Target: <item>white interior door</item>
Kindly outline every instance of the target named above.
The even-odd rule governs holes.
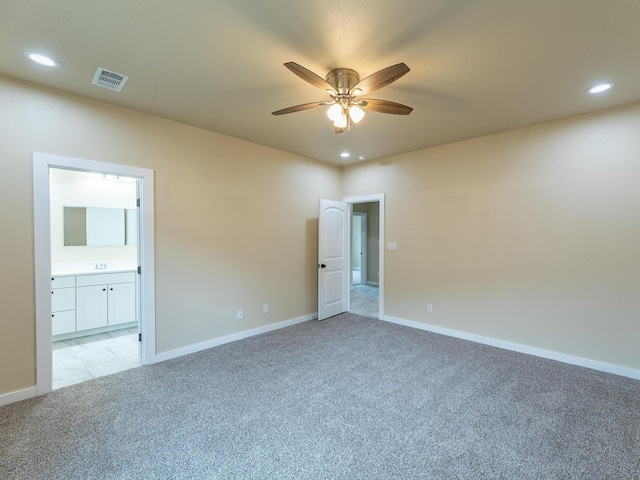
[[[319,227],[318,284],[318,319],[321,320],[347,311],[348,303],[349,279],[350,271],[348,259],[348,233],[350,217],[348,204],[343,202],[320,199]]]

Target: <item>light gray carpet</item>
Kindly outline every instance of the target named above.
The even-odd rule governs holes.
[[[633,380],[441,336],[346,313],[323,322],[312,321],[156,365],[142,367],[55,391],[48,395],[0,408],[0,479],[93,479],[108,478],[155,479],[510,479],[640,479],[640,382]]]

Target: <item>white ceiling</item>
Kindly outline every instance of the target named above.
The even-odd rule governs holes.
[[[640,100],[640,0],[323,0],[106,0],[0,0],[0,72],[5,74],[339,165],[358,161],[358,155],[366,155],[368,160],[597,110]],[[368,96],[411,105],[415,110],[407,117],[368,112],[364,120],[347,133],[336,136],[323,107],[276,117],[270,112],[290,106],[329,98],[326,94],[301,80],[282,65],[293,60],[323,77],[336,66],[355,69],[362,77],[401,61],[412,69],[406,76]],[[99,66],[131,77],[120,94],[90,84]],[[46,52],[60,63],[59,68],[49,69],[26,60],[24,51]],[[615,89],[598,97],[585,94],[587,87],[603,79],[616,82]],[[338,157],[343,150],[352,153],[350,160]]]

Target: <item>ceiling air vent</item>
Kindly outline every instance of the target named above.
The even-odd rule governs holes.
[[[93,79],[92,84],[115,91],[120,92],[126,83],[129,77],[106,69],[99,67],[96,72]]]

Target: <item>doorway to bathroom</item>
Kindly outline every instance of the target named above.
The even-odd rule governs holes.
[[[34,231],[35,249],[37,394],[155,361],[155,339],[153,267],[153,172],[147,169],[44,154],[34,153]]]
[[[50,167],[49,174],[50,224],[51,232],[52,328],[52,388],[56,389],[139,366],[141,362],[139,343],[139,284],[137,276],[139,236],[138,196],[140,179],[133,177]]]

